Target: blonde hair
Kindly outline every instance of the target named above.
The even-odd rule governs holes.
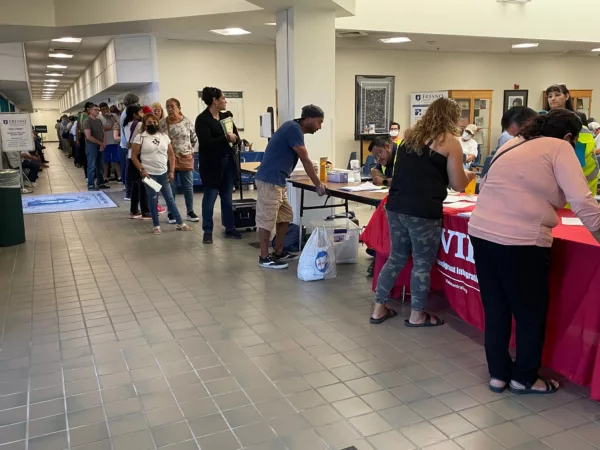
[[[403,142],[406,148],[407,152],[413,151],[421,156],[423,146],[429,141],[448,134],[459,136],[459,130],[457,126],[461,111],[460,107],[455,100],[447,98],[439,98],[431,104],[421,119],[411,128],[405,132],[405,136]]]
[[[153,104],[152,102],[151,108],[154,112],[154,109],[160,109],[161,111],[161,115],[160,119],[161,119],[165,118],[164,109],[163,111],[162,105],[158,102],[154,102]]]

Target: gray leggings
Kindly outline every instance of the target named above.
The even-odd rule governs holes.
[[[391,253],[379,276],[376,292],[376,303],[385,304],[399,274],[407,263],[412,250],[414,266],[411,275],[411,308],[416,311],[423,311],[430,287],[430,273],[438,251],[441,238],[441,220],[425,219],[401,214],[386,210],[387,214],[391,241]]]

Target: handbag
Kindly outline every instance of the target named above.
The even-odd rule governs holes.
[[[179,153],[175,153],[175,171],[184,172],[189,172],[194,170],[194,155],[192,154],[188,155],[184,155]],[[167,133],[170,140],[172,141],[169,121],[167,117],[165,120],[167,128]]]

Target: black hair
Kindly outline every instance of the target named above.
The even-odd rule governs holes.
[[[58,119],[57,122],[58,123],[60,123],[62,119]]]
[[[586,128],[589,122],[585,113],[579,111],[575,111],[575,114],[578,116],[584,126],[585,124]]]
[[[142,109],[139,105],[135,104],[127,107],[126,112],[126,116],[123,123],[123,126],[127,125],[130,122],[134,120],[134,115],[140,113],[138,112]]]
[[[100,108],[107,107],[108,107],[108,104],[105,102],[101,102],[99,105]]]
[[[207,106],[211,106],[215,98],[218,99],[223,95],[223,93],[220,89],[213,87],[205,87],[202,91],[201,97],[203,101]]]
[[[538,114],[536,111],[528,107],[521,106],[517,106],[509,109],[505,112],[501,120],[501,125],[503,130],[505,130],[513,124],[517,124],[521,128],[528,120],[537,116]]]
[[[84,110],[86,110],[90,108],[94,105],[93,102],[88,101],[88,102],[85,103]]]
[[[231,111],[227,110],[227,112],[226,110],[224,114],[225,116],[226,117],[233,118],[233,113]]]
[[[582,123],[578,116],[573,112],[566,109],[555,109],[544,115],[540,115],[530,120],[522,129],[521,134],[525,139],[529,139],[537,137],[551,137],[561,139],[568,134],[571,134],[575,140],[578,136],[582,128]]]
[[[376,147],[383,147],[388,144],[391,144],[391,140],[390,136],[387,135],[383,136],[378,136],[370,142],[368,149],[370,153]]]
[[[570,111],[575,111],[573,104],[573,100],[569,90],[565,84],[556,84],[549,86],[546,90],[546,97],[552,92],[562,93],[564,95],[568,95],[569,97],[565,104],[565,109],[568,109]]]
[[[391,122],[389,127],[388,129],[395,125],[396,126],[397,126],[399,130],[401,127],[399,123],[395,122]]]

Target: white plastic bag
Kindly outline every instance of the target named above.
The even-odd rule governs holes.
[[[334,249],[325,227],[316,227],[313,231],[303,250],[299,261],[297,275],[300,280],[307,281],[312,281],[335,278],[337,276],[336,267],[336,261]]]

